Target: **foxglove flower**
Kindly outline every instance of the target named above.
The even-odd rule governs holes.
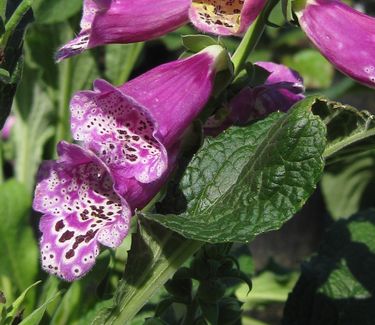
[[[193,0],[189,12],[189,16],[192,23],[201,31],[226,36],[233,35],[237,35],[239,36],[245,33],[247,29],[256,18],[264,7],[266,0],[197,0]]]
[[[243,88],[237,95],[233,97],[229,103],[227,113],[222,116],[214,116],[209,119],[205,125],[206,134],[215,135],[232,125],[245,125],[251,121],[265,116],[276,111],[281,111],[285,112],[294,104],[305,97],[303,94],[304,90],[303,79],[297,72],[283,65],[270,62],[257,62],[255,65],[267,71],[269,75],[263,85],[252,87],[248,86]]]
[[[182,134],[190,123],[197,117],[210,96],[212,91],[215,73],[227,67],[227,54],[220,46],[214,45],[189,58],[168,63],[160,66],[132,80],[117,88],[102,80],[97,80],[94,84],[94,91],[81,91],[74,96],[71,102],[71,126],[74,139],[81,142],[88,149],[95,153],[108,166],[116,181],[121,192],[125,192],[126,179],[133,178],[142,183],[150,183],[159,178],[167,168],[168,152],[179,141]]]
[[[95,90],[78,92],[71,101],[71,125],[74,138],[80,142],[82,146],[61,142],[58,147],[59,160],[55,161],[47,161],[41,166],[34,198],[33,209],[43,213],[40,224],[42,234],[40,245],[43,269],[68,281],[80,278],[93,267],[101,245],[113,248],[119,246],[127,233],[130,219],[136,209],[141,209],[158,193],[172,170],[178,155],[181,136],[192,120],[199,114],[212,92],[215,73],[225,68],[228,61],[226,53],[220,46],[211,46],[199,53],[186,59],[172,62],[158,67],[118,88],[116,88],[102,80],[95,81]]]
[[[189,18],[196,27],[202,31],[219,35],[242,35],[264,7],[266,0],[203,0],[199,1],[183,0],[160,0],[156,1],[144,0],[84,0],[83,16],[81,22],[81,30],[78,36],[58,50],[56,57],[58,61],[82,52],[87,49],[102,45],[114,43],[129,43],[150,40],[168,33],[189,22]]]
[[[339,70],[345,74],[361,83],[373,88],[375,87],[375,44],[374,40],[375,30],[375,19],[357,11],[342,2],[338,0],[308,0],[304,8],[297,10],[297,14],[301,27],[309,38],[324,56]]]

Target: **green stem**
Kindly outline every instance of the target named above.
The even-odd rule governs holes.
[[[247,31],[238,47],[232,57],[232,61],[234,66],[234,76],[237,76],[242,69],[246,60],[250,54],[255,48],[263,33],[270,14],[273,9],[280,0],[269,0],[260,14]]]
[[[145,274],[137,283],[133,285],[131,289],[122,299],[119,304],[122,307],[117,315],[107,320],[106,324],[114,324],[119,325],[128,324],[156,291],[175,273],[177,269],[185,263],[185,262],[205,243],[193,240],[185,240],[181,245],[176,248],[173,254],[162,262],[158,263]]]
[[[55,145],[62,140],[69,140],[69,116],[69,103],[72,91],[73,71],[73,59],[69,59],[60,64],[62,65],[62,70],[61,74],[60,79],[61,88],[59,101],[58,106],[58,118],[56,132],[55,141]]]
[[[4,174],[3,169],[4,169],[3,152],[3,144],[1,140],[0,141],[0,183],[1,185],[4,181]]]
[[[332,145],[327,147],[324,152],[323,155],[324,158],[327,158],[333,155],[341,150],[346,147],[359,141],[363,140],[367,138],[375,135],[375,129],[371,129],[363,132],[357,133],[349,137],[348,137],[341,141]]]
[[[31,7],[32,3],[33,0],[23,0],[16,9],[8,21],[5,26],[5,32],[1,38],[0,41],[0,48],[5,48],[8,41],[11,36],[24,16]]]

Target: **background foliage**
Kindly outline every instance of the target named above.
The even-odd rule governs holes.
[[[103,251],[93,271],[82,280],[71,284],[64,283],[41,272],[38,262],[38,216],[30,208],[37,170],[42,159],[55,159],[55,144],[62,139],[70,140],[68,106],[71,95],[77,90],[90,88],[94,78],[102,77],[117,85],[157,65],[177,58],[183,51],[181,36],[197,33],[188,25],[155,41],[128,45],[113,45],[95,49],[56,65],[53,58],[56,48],[71,38],[78,29],[82,0],[34,0],[32,8],[22,18],[4,50],[4,59],[0,65],[0,125],[4,123],[11,110],[17,121],[8,140],[0,139],[0,245],[0,294],[1,324],[92,324],[115,323],[144,324],[174,324],[183,320],[185,309],[195,308],[202,322],[213,324],[277,324],[282,318],[283,324],[373,324],[374,300],[374,206],[373,194],[375,169],[373,111],[374,92],[341,75],[313,48],[299,29],[285,23],[279,5],[269,19],[281,28],[269,27],[248,61],[270,60],[283,63],[297,70],[304,78],[308,95],[320,95],[307,98],[286,114],[277,113],[244,128],[232,128],[215,139],[207,138],[196,154],[197,145],[187,149],[184,162],[159,203],[139,213],[133,224],[132,233],[115,252]],[[289,254],[288,261],[280,261],[281,252],[262,244],[262,233],[282,227],[281,231],[269,234],[266,239],[277,246],[299,236],[307,226],[306,217],[316,230],[311,241],[299,237],[299,243],[306,248],[300,255]],[[0,1],[1,27],[8,19],[21,1]],[[221,39],[231,53],[238,46],[238,38]],[[313,210],[308,204],[299,214],[288,222],[305,204],[311,195],[320,204]],[[207,297],[201,293],[223,287],[217,297]],[[371,14],[374,5],[357,1],[353,5],[364,5]],[[238,243],[204,246],[202,241],[214,243],[233,242]],[[258,257],[260,251],[269,258],[264,264]],[[254,284],[248,295],[249,276]],[[200,134],[196,131],[193,137],[199,144]],[[227,262],[234,255],[239,264]],[[211,288],[203,287],[205,283],[214,283]],[[292,249],[287,245],[281,247],[288,252]],[[194,259],[189,257],[200,248]],[[174,275],[172,282],[162,287]],[[285,315],[281,311],[286,302]]]

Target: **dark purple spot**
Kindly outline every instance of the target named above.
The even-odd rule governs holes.
[[[64,220],[61,220],[57,222],[55,226],[55,230],[58,232],[65,227],[65,225],[63,221]]]
[[[64,242],[69,240],[74,236],[74,232],[72,231],[66,230],[68,231],[65,231],[61,237],[60,236],[59,242]]]

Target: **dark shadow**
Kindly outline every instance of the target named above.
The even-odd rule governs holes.
[[[373,325],[375,321],[375,254],[371,252],[365,243],[352,241],[348,226],[351,222],[370,221],[375,224],[374,209],[364,214],[358,215],[346,220],[339,221],[327,233],[317,255],[302,266],[302,274],[287,302],[284,313],[283,325]],[[348,272],[342,271],[343,263],[347,266]],[[335,285],[328,286],[328,281],[332,281]],[[325,286],[325,291],[320,290]],[[359,290],[360,286],[364,289]],[[341,272],[337,271],[341,268]]]

